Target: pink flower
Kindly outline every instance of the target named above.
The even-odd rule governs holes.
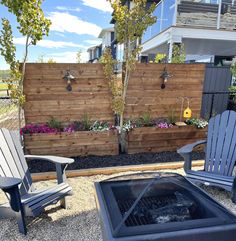
[[[163,129],[172,128],[173,126],[173,125],[166,122],[162,122],[158,124],[157,123],[157,127]]]

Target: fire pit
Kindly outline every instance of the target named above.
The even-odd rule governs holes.
[[[181,175],[169,173],[142,174],[142,176],[132,175],[104,181],[95,184],[97,204],[101,217],[103,228],[103,236],[104,240],[113,241],[142,241],[146,240],[159,241],[234,241],[236,236],[236,217],[212,198],[199,188],[191,183]]]

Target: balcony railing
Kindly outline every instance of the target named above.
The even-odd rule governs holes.
[[[149,27],[143,37],[142,42],[144,42],[157,35],[171,26],[180,26],[199,27],[217,29],[236,30],[236,0],[171,0],[161,0],[157,6],[154,14],[157,18],[157,22],[153,25]]]
[[[164,0],[160,1],[156,8],[153,15],[157,17],[157,22],[153,25],[149,27],[143,37],[143,42],[155,36],[166,29],[175,24],[176,6],[176,0]]]

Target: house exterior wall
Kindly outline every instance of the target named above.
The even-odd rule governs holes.
[[[157,6],[154,15],[157,16],[157,22],[152,26],[148,28],[142,39],[143,49],[142,55],[146,56],[157,53],[166,53],[171,61],[172,54],[171,50],[174,43],[183,43],[186,36],[183,35],[187,32],[191,33],[194,28],[198,34],[198,38],[194,39],[193,35],[188,38],[192,41],[199,39],[205,39],[204,30],[210,31],[214,30],[218,30],[216,38],[209,33],[206,38],[209,40],[221,40],[222,32],[223,32],[227,35],[232,34],[233,38],[235,37],[236,23],[236,1],[220,0],[204,0],[200,1],[196,0],[162,0]],[[198,49],[194,47],[195,53],[191,49],[191,53],[186,53],[188,58],[187,60],[191,60],[190,55],[194,56],[194,55],[201,59],[200,55],[206,55],[210,56],[209,61],[215,59],[213,57],[218,54],[213,52],[209,53],[198,53]],[[180,29],[180,33],[176,35],[174,29]],[[225,41],[230,39],[224,38]],[[222,44],[226,44],[223,41]],[[216,45],[219,44],[215,42]]]
[[[102,49],[103,49],[108,46],[111,46],[111,32],[107,32],[103,35],[102,42]]]
[[[209,28],[229,30],[236,30],[236,1],[228,0],[204,0],[200,2],[196,0],[162,0],[157,6],[153,15],[157,17],[157,22],[153,25],[148,28],[143,37],[142,40],[143,43],[172,26],[181,26],[196,27]]]

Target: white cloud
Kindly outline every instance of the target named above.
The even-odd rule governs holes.
[[[66,11],[72,11],[79,12],[82,10],[79,8],[73,8],[62,6],[57,6],[56,8],[57,10]]]
[[[104,12],[111,12],[113,11],[111,6],[110,3],[106,0],[82,0],[83,5],[87,6],[100,10]]]
[[[37,46],[48,48],[58,48],[73,47],[85,49],[86,47],[83,45],[78,44],[71,42],[58,41],[46,40],[42,40],[37,43]],[[13,40],[14,44],[23,45],[25,44],[25,37],[20,37],[18,38],[14,38]]]
[[[54,32],[55,35],[65,38],[63,37],[66,37],[65,34],[60,33],[58,32]]]
[[[79,35],[86,34],[91,35],[97,37],[101,30],[101,27],[100,27],[95,24],[84,21],[75,16],[68,13],[56,12],[52,12],[49,14],[49,18],[52,22],[52,24],[50,28],[51,31],[56,31],[64,33],[65,32],[74,33]]]
[[[86,43],[93,45],[97,45],[101,44],[102,41],[100,40],[85,40]]]
[[[47,60],[51,58],[57,62],[58,63],[76,63],[76,58],[77,52],[75,51],[66,51],[68,52],[55,53],[49,54],[45,56],[46,61]],[[88,53],[85,51],[84,50],[81,54],[81,62],[85,63],[86,62],[88,61]]]

